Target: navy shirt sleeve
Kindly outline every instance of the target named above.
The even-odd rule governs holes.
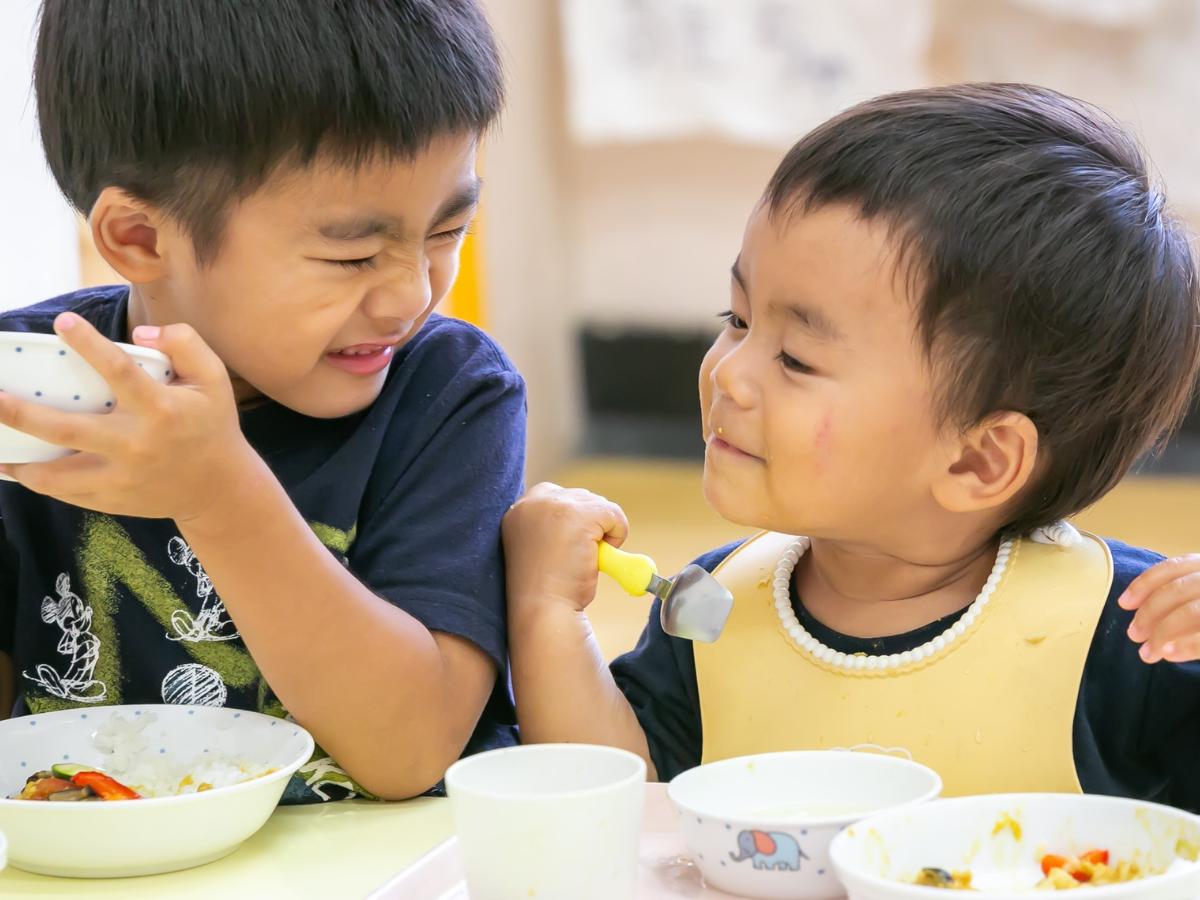
[[[702,750],[701,718],[695,665],[691,642],[665,634],[660,623],[661,601],[655,600],[648,622],[635,649],[617,658],[610,666],[613,677],[633,709],[646,736],[651,757],[660,780],[667,781],[682,772],[699,764]],[[739,541],[713,551],[695,561],[710,573],[738,546]]]
[[[380,466],[365,499],[349,559],[350,568],[372,590],[421,621],[428,629],[461,636],[480,647],[503,673],[506,667],[506,631],[504,577],[500,540],[501,519],[522,489],[525,428],[525,391],[522,379],[491,341],[474,329],[438,323],[442,339],[427,342],[413,362],[414,381],[407,391],[428,401],[420,408],[394,419],[388,430],[397,430],[395,445],[416,448],[387,460],[389,442],[385,439]]]
[[[1137,646],[1126,635],[1133,616],[1116,602],[1133,578],[1163,559],[1162,555],[1109,540],[1114,562],[1114,582],[1087,659],[1075,720],[1075,760],[1081,783],[1086,792],[1131,796],[1200,812],[1200,725],[1200,663],[1159,663],[1149,666],[1140,659]]]

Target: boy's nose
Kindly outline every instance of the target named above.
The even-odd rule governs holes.
[[[363,309],[371,318],[388,319],[411,322],[419,318],[432,302],[432,290],[428,276],[422,272],[417,272],[404,274],[372,288],[364,300]]]
[[[743,341],[723,356],[715,365],[710,376],[716,392],[728,398],[739,407],[748,408],[754,405],[758,392],[758,388],[752,363],[753,354],[745,352],[747,341]]]

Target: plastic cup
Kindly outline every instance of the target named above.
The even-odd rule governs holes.
[[[641,758],[624,750],[584,744],[546,744],[500,749],[469,757],[451,766],[445,778],[472,900],[510,900],[533,897],[543,900],[619,900],[634,897],[647,768]]]

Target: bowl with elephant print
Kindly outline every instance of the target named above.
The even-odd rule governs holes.
[[[0,390],[24,400],[69,412],[101,414],[111,411],[116,403],[112,390],[98,372],[56,335],[15,332],[0,332]],[[0,424],[0,463],[13,464],[42,462],[68,455],[71,451]],[[126,344],[116,345],[155,380],[165,384],[172,380],[173,374],[168,357],[158,351]]]
[[[830,858],[830,843],[843,828],[881,811],[919,804],[936,798],[942,790],[941,778],[932,770],[909,760],[875,751],[826,751],[788,751],[728,759],[696,767],[677,776],[668,786],[668,795],[679,816],[680,831],[692,859],[709,885],[732,894],[755,898],[796,898],[800,900],[833,900],[844,895]]]
[[[233,852],[269,819],[294,773],[313,758],[314,742],[309,732],[290,720],[226,707],[162,704],[103,706],[96,703],[0,720],[0,831],[8,835],[8,865],[37,874],[90,878],[159,874],[204,864]]]

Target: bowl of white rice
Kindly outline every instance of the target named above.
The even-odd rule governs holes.
[[[175,705],[130,705],[82,708],[25,716],[0,722],[0,832],[8,835],[8,861],[13,867],[40,874],[87,878],[138,876],[174,871],[207,863],[231,853],[262,826],[274,810],[292,774],[311,757],[315,743],[307,731],[292,721],[236,709]],[[14,799],[31,776],[55,765],[76,765],[98,769],[140,794],[137,800],[60,803]]]

